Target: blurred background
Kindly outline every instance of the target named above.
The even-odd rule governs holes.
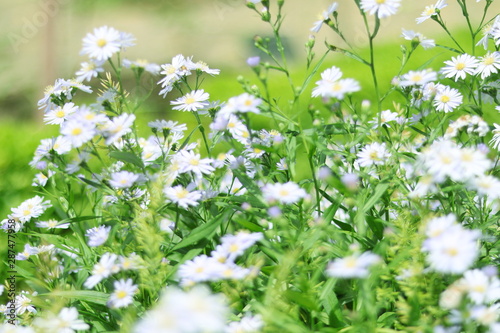
[[[246,58],[259,54],[253,45],[254,36],[272,36],[267,23],[261,21],[256,13],[245,7],[245,0],[20,0],[13,1],[0,0],[0,28],[3,34],[0,44],[0,70],[2,74],[0,84],[0,209],[2,216],[8,215],[11,207],[34,195],[31,184],[34,173],[27,165],[40,140],[56,134],[57,127],[43,125],[41,111],[37,110],[37,102],[43,95],[44,88],[59,78],[72,78],[85,58],[79,55],[82,38],[96,27],[107,25],[133,34],[136,38],[136,45],[125,52],[124,57],[133,60],[140,58],[160,64],[169,63],[172,57],[180,53],[208,63],[210,67],[222,69],[220,76],[206,79],[205,90],[209,92],[212,100],[223,100],[243,92],[235,78],[241,75],[257,83],[246,63]],[[436,2],[432,0],[418,1],[405,1],[397,14],[382,21],[377,52],[377,67],[383,87],[387,87],[399,68],[400,44],[410,45],[400,37],[402,28],[418,31],[446,45],[453,45],[436,23],[429,20],[419,25],[414,22],[426,6]],[[310,29],[320,13],[330,5],[332,1],[318,0],[285,0],[283,36],[294,75],[300,78],[305,72],[305,60],[304,44],[311,34]],[[368,43],[359,13],[351,0],[339,0],[339,18],[345,34],[361,53],[365,52]],[[353,60],[331,52],[321,70],[334,65],[341,67],[347,77],[353,77],[361,82],[362,87],[371,87],[371,81],[368,70]],[[415,69],[433,56],[430,66],[436,69],[442,66],[442,61],[451,58],[452,54],[446,50],[437,48],[429,52],[418,49],[415,60],[405,70]],[[146,117],[182,120],[188,114],[170,113],[168,101],[154,96],[146,106],[151,111]],[[466,25],[454,1],[450,1],[450,6],[442,11],[448,27],[467,38]],[[319,56],[326,50],[323,41],[343,47],[340,39],[324,26],[316,36],[316,51]],[[477,24],[481,16],[483,5],[471,0],[472,21]],[[277,74],[274,82],[276,94],[288,94],[282,86],[283,76]],[[500,12],[499,4],[496,0],[489,13]]]

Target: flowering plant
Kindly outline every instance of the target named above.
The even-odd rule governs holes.
[[[461,44],[448,29],[441,15],[448,4],[443,0],[425,8],[417,23],[433,20],[447,32],[453,46],[442,46],[451,56],[438,70],[426,66],[406,71],[407,62],[421,46],[425,49],[440,46],[417,32],[402,30],[407,41],[398,73],[388,91],[381,91],[376,73],[375,44],[381,21],[397,13],[402,1],[354,0],[368,32],[369,52],[367,59],[349,44],[338,19],[342,7],[333,2],[311,29],[314,33],[327,26],[349,46],[345,49],[328,44],[326,53],[316,61],[313,37],[306,44],[306,77],[299,85],[293,80],[280,36],[285,1],[248,1],[247,6],[272,28],[278,53],[272,52],[269,38],[255,38],[255,44],[270,60],[249,59],[259,84],[242,80],[242,93],[223,103],[210,101],[210,93],[201,88],[203,80],[220,72],[181,54],[162,65],[123,59],[123,51],[135,43],[131,35],[106,26],[95,29],[83,39],[82,55],[89,56],[73,80],[57,79],[38,103],[47,124],[61,127],[59,136],[41,141],[30,164],[38,171],[33,182],[39,193],[16,206],[1,224],[7,233],[27,242],[15,256],[17,272],[27,289],[15,294],[2,309],[6,323],[0,326],[0,332],[119,332],[500,332],[499,230],[500,188],[498,161],[500,126],[484,119],[497,116],[500,60],[500,16],[487,19],[492,0],[480,1],[485,13],[476,27],[472,24],[467,0],[457,0],[470,31],[471,49]],[[143,101],[132,98],[122,75],[131,70],[139,85],[143,76],[159,77],[157,93],[167,98],[178,91],[180,97],[170,99],[172,110],[191,113],[198,125],[194,128],[166,119],[151,121],[145,138],[136,122]],[[374,84],[364,88],[356,78],[346,78],[336,65],[319,72],[331,51],[342,53],[366,65]],[[276,72],[284,76],[293,96],[285,102],[278,99],[268,78]],[[85,83],[99,78],[102,88],[90,105],[79,101],[80,96],[94,93],[95,88]],[[373,89],[374,100],[359,100],[362,89]],[[251,125],[264,118],[270,125],[262,129]]]

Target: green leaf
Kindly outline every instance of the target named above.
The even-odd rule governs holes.
[[[106,305],[109,298],[108,294],[102,292],[89,290],[71,290],[67,291],[54,291],[44,294],[39,295],[42,296],[53,296],[72,299],[76,299],[102,305]]]
[[[117,151],[113,151],[110,153],[110,157],[114,159],[134,165],[142,169],[144,166],[143,162],[139,157],[134,154],[129,152]]]
[[[315,300],[303,293],[296,291],[291,290],[287,290],[285,293],[286,297],[291,301],[310,311],[319,311],[318,305],[317,304]]]
[[[233,210],[227,210],[214,219],[202,225],[197,227],[190,232],[188,236],[184,238],[181,242],[174,246],[172,250],[177,250],[188,246],[198,242],[203,239],[207,239],[211,238],[217,229],[223,221],[227,220],[229,215],[233,214]]]
[[[336,52],[339,52],[345,55],[362,63],[368,66],[370,66],[370,63],[362,58],[358,55],[352,52],[335,46],[327,43],[326,41],[325,44],[329,50]]]
[[[362,210],[366,213],[367,212],[373,207],[384,193],[385,193],[389,186],[389,183],[379,183],[376,187],[374,192],[370,197],[370,198],[364,205]]]

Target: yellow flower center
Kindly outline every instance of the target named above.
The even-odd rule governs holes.
[[[63,118],[65,116],[65,112],[63,110],[59,110],[55,113],[56,117],[61,118]]]
[[[187,99],[186,97],[185,104],[191,104],[196,102],[196,100],[194,98],[190,97],[188,97]]]
[[[422,80],[422,76],[417,74],[418,75],[414,75],[411,79],[411,81],[416,82],[420,82]]]
[[[285,197],[289,195],[290,194],[289,191],[288,191],[284,189],[283,189],[279,191],[280,196]]]
[[[450,101],[450,97],[445,95],[441,96],[440,100],[441,102],[446,103]]]
[[[180,199],[186,198],[189,193],[186,189],[182,189],[177,192],[177,198]]]
[[[81,128],[74,128],[71,132],[71,134],[75,136],[79,135],[83,132]]]
[[[483,64],[487,66],[490,65],[492,65],[493,64],[495,59],[493,58],[495,57],[490,56],[483,59]]]
[[[105,39],[101,38],[102,39],[98,39],[96,43],[98,47],[102,48],[107,45],[107,41]]]
[[[338,91],[342,90],[342,85],[338,83],[334,83],[332,87],[333,92],[334,91]]]
[[[446,253],[450,256],[454,256],[458,255],[458,250],[455,248],[450,248],[446,250]]]
[[[457,70],[462,70],[466,67],[465,63],[457,63],[455,67]]]
[[[122,290],[121,290],[117,292],[116,295],[117,298],[122,299],[126,297],[127,296],[127,292],[126,292]]]
[[[199,160],[194,158],[189,161],[190,165],[194,166],[198,166],[199,164]]]
[[[385,0],[376,0],[376,3],[379,4],[383,4],[387,1]]]
[[[346,267],[351,268],[352,268],[356,267],[356,263],[357,263],[355,258],[351,257],[345,259],[345,263]]]
[[[27,216],[31,214],[31,211],[29,210],[24,210],[23,213],[24,216]]]
[[[250,99],[246,99],[248,100],[245,100],[244,105],[247,106],[251,106],[252,105],[252,101]]]

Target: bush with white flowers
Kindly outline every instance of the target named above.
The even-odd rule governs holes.
[[[416,21],[442,27],[450,43],[441,45],[419,33],[403,29],[402,63],[393,63],[398,74],[385,92],[376,73],[376,39],[383,20],[398,13],[406,4],[400,0],[354,0],[365,23],[370,55],[351,47],[341,22],[342,4],[333,3],[312,26],[311,33],[326,29],[349,46],[343,49],[329,44],[324,55],[317,60],[313,37],[306,42],[306,78],[295,83],[280,36],[286,1],[247,1],[247,6],[271,27],[275,39],[255,37],[255,44],[269,59],[249,58],[248,62],[257,76],[254,82],[242,79],[242,93],[222,103],[213,101],[201,83],[221,73],[202,62],[179,54],[163,65],[124,59],[126,49],[134,45],[134,36],[103,25],[84,37],[81,55],[88,57],[73,79],[57,79],[38,104],[47,125],[59,127],[59,136],[42,140],[33,157],[36,192],[6,214],[1,227],[18,238],[16,271],[23,288],[1,308],[5,322],[0,327],[1,332],[220,332],[500,332],[500,183],[499,148],[500,74],[500,15],[495,16],[493,0],[457,0],[470,34],[465,44],[445,25],[446,0],[427,6]],[[134,74],[138,85],[144,77],[159,83],[151,91],[164,97],[166,107],[197,120],[194,128],[170,119],[150,120],[148,134],[135,122],[141,117],[142,101],[131,98],[126,73]],[[324,64],[335,51],[361,62],[360,76],[345,77],[341,68]],[[440,46],[450,59],[433,67],[422,57],[419,68],[407,68],[412,55]],[[290,87],[290,96],[274,96],[270,76],[280,76]],[[482,17],[473,17],[470,7],[484,8]],[[372,81],[363,85],[358,79],[369,74]]]

